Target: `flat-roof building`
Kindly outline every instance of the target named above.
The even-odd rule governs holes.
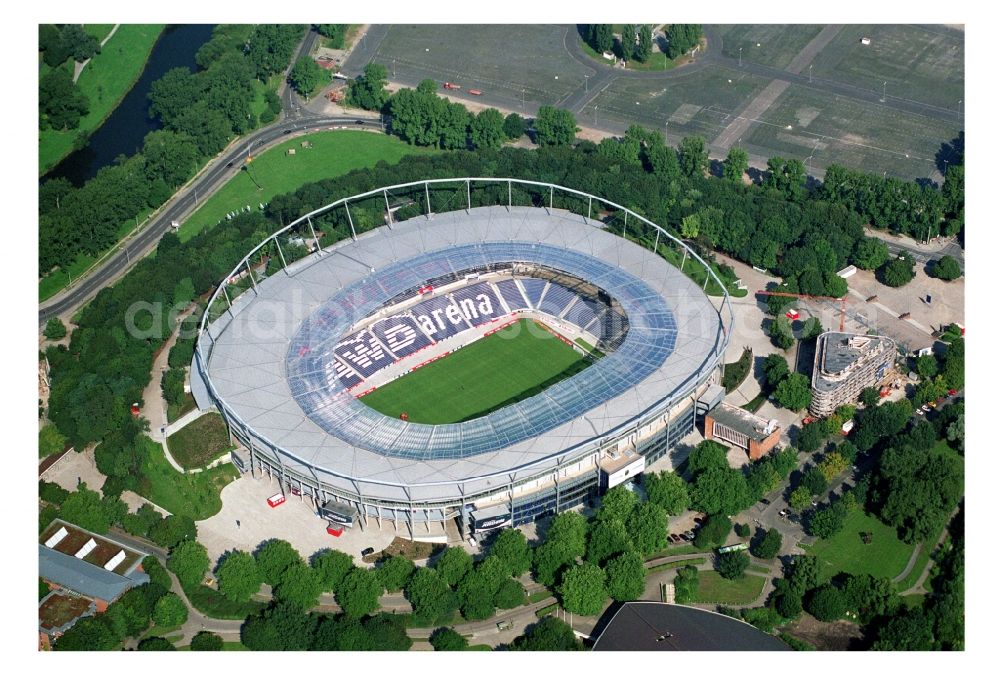
[[[896,350],[896,342],[886,336],[851,334],[831,331],[818,336],[812,378],[812,402],[809,408],[810,413],[816,416],[832,415],[838,406],[853,403],[859,396],[862,389],[878,384],[893,366]]]
[[[722,442],[743,449],[751,460],[756,460],[770,452],[777,445],[781,431],[776,420],[763,418],[745,410],[723,402],[705,414],[705,438]]]

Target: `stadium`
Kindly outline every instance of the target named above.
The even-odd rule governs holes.
[[[192,390],[200,409],[215,408],[222,414],[237,445],[232,461],[242,470],[279,479],[282,491],[308,496],[331,524],[362,527],[389,522],[406,538],[438,541],[474,536],[577,506],[613,486],[634,478],[694,429],[700,399],[717,379],[734,320],[728,294],[713,270],[688,246],[634,211],[593,195],[547,183],[505,178],[432,179],[382,188],[332,202],[279,229],[247,254],[215,291],[202,318],[192,372]],[[720,294],[712,299],[705,291],[710,281]],[[686,273],[665,259],[675,254]]]

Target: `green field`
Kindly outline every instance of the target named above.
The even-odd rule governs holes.
[[[746,573],[741,579],[731,580],[724,578],[716,571],[699,571],[698,578],[698,588],[694,602],[699,603],[710,603],[730,605],[737,605],[751,603],[760,595],[766,581],[764,577]]]
[[[815,555],[821,563],[823,577],[828,578],[842,571],[854,574],[868,573],[876,577],[893,578],[904,569],[914,548],[898,539],[895,529],[858,509],[850,513],[841,532],[832,538],[817,541],[811,545],[801,545],[808,554]],[[872,544],[865,545],[860,537],[862,532],[872,532]]]
[[[205,228],[216,225],[229,212],[241,209],[248,205],[254,210],[277,195],[293,191],[305,184],[323,179],[337,177],[355,169],[371,167],[381,160],[393,165],[405,155],[434,152],[433,149],[413,147],[394,137],[368,132],[343,130],[318,132],[291,138],[255,157],[249,167],[253,177],[264,189],[259,191],[247,170],[235,170],[232,178],[183,223],[179,231],[180,240],[186,241]],[[295,148],[295,155],[288,155],[287,150]],[[312,147],[302,147],[303,142],[309,143]]]
[[[202,467],[214,460],[232,447],[224,421],[220,415],[213,413],[203,416],[185,426],[169,437],[168,443],[171,454],[178,463],[186,469]]]
[[[203,520],[217,513],[222,507],[220,495],[222,488],[238,476],[238,470],[231,464],[224,464],[206,471],[194,474],[181,474],[168,463],[159,444],[147,438],[143,438],[148,448],[148,455],[142,466],[141,479],[136,492],[173,514],[190,516],[193,520]]]
[[[90,104],[89,113],[81,120],[78,129],[66,131],[39,131],[39,174],[44,174],[73,150],[74,141],[80,134],[89,134],[100,126],[140,77],[150,53],[165,26],[161,24],[122,24],[102,49],[84,68],[77,83],[80,91],[86,95]],[[111,28],[100,25],[86,28],[95,36],[103,30],[105,35]],[[67,67],[73,72],[71,63]]]
[[[529,320],[522,320],[512,326],[477,341],[448,356],[383,386],[360,400],[386,416],[397,417],[405,411],[411,423],[446,424],[467,420],[533,395],[556,382],[579,372],[588,365],[588,361],[573,349]]]

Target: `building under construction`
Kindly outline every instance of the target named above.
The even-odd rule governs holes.
[[[878,384],[893,366],[896,350],[895,342],[888,337],[872,335],[859,335],[831,331],[818,336],[812,379],[812,402],[809,408],[810,413],[818,417],[832,415],[840,405],[855,403],[862,389]]]

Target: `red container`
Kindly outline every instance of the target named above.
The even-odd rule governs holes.
[[[273,508],[278,506],[284,503],[286,499],[284,495],[279,493],[272,496],[267,499],[267,504]]]
[[[328,526],[326,527],[327,533],[335,537],[339,537],[343,534],[344,530],[342,527]]]

